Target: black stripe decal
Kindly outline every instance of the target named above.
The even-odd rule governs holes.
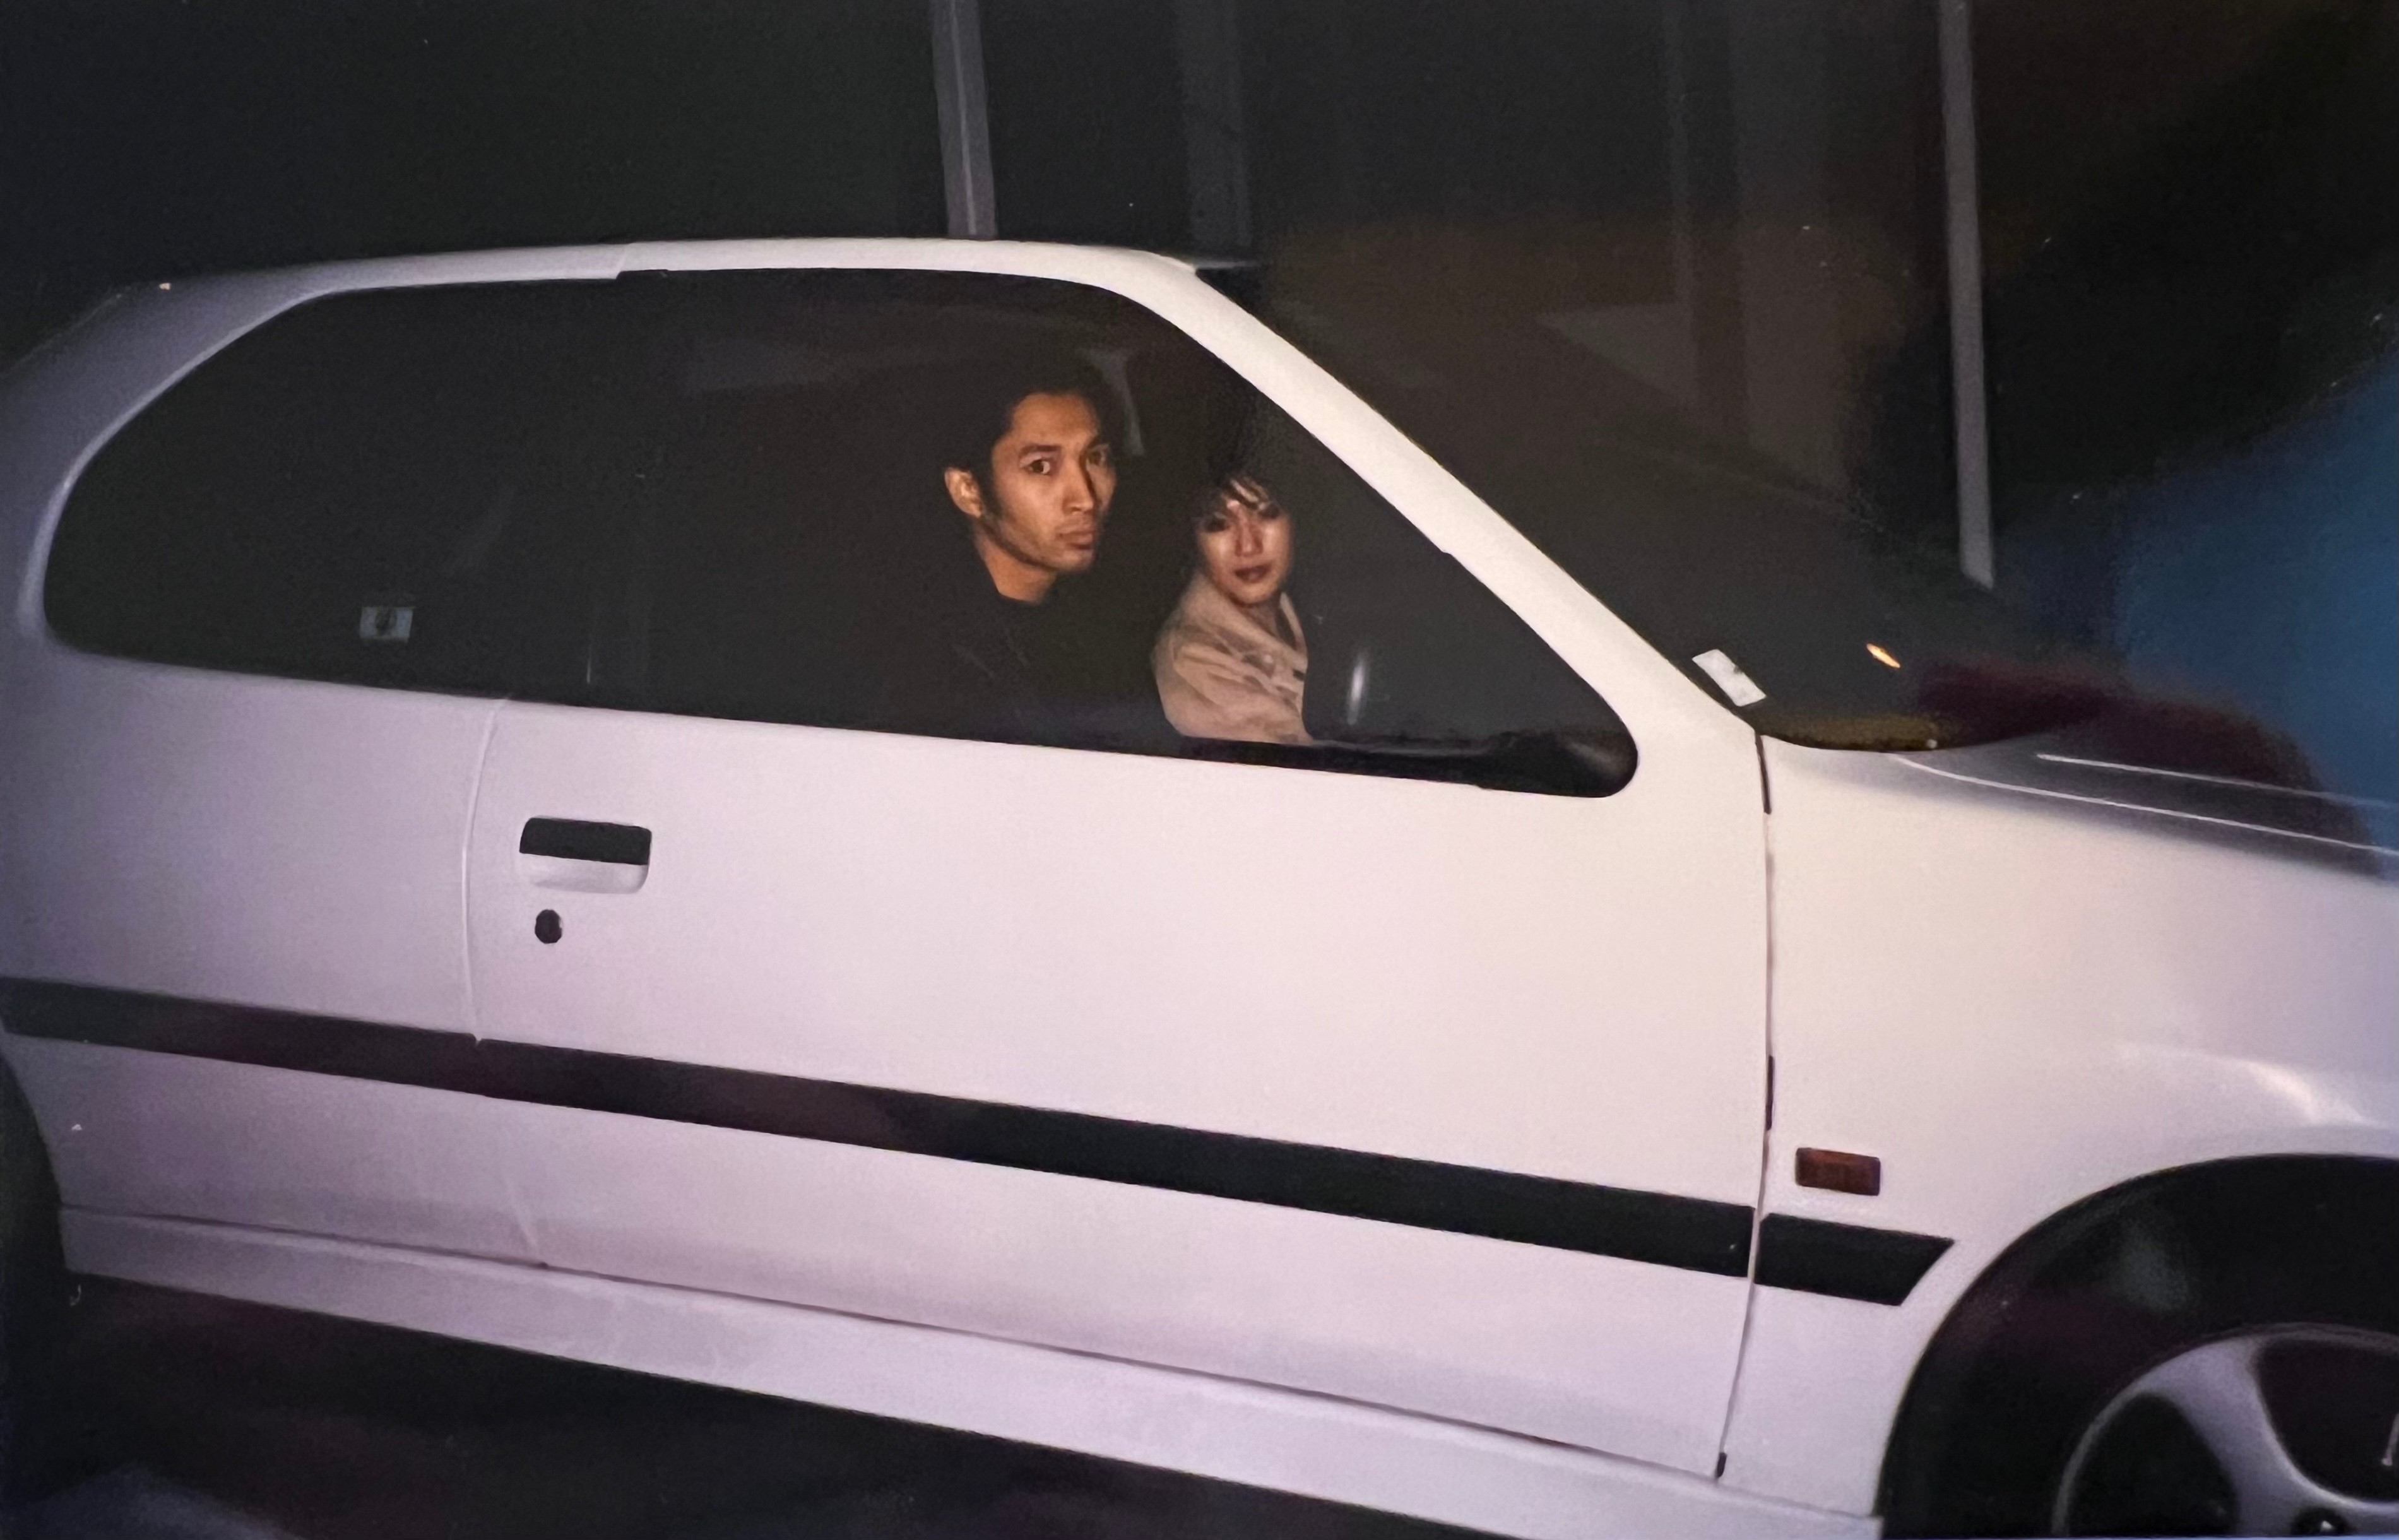
[[[1765,1217],[1759,1231],[1757,1281],[1763,1285],[1891,1305],[1902,1304],[1921,1277],[1953,1244],[1946,1238],[1774,1214]]]
[[[504,1099],[831,1141],[1336,1214],[1734,1276],[1747,1273],[1752,1209],[1738,1205],[1337,1149],[904,1091],[623,1056],[51,983],[11,982],[0,987],[0,1009],[11,1033],[458,1091]]]
[[[0,1017],[13,1034],[124,1047],[908,1153],[1360,1218],[1737,1277],[1749,1271],[1753,1210],[1743,1205],[1092,1115],[671,1061],[50,982],[0,980]],[[1761,1228],[1761,1283],[1895,1304],[1949,1241],[1770,1215]]]

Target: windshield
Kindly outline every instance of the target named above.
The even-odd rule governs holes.
[[[2399,10],[2288,3],[2218,10],[2154,4],[2125,32],[2069,0],[1969,7],[1572,0],[1511,7],[1501,29],[1471,0],[1291,0],[1240,7],[1237,47],[1180,35],[1188,187],[1093,178],[1079,201],[1026,189],[1003,231],[1091,239],[1106,189],[1189,222],[1151,238],[1217,256],[1210,278],[1356,389],[1719,700],[1766,734],[1811,746],[1904,750],[1971,746],[2132,713],[2146,763],[2389,800],[2399,790],[2399,614],[2388,578],[2399,520],[2399,206],[2391,200]],[[1072,118],[1003,70],[994,85],[1002,145]],[[2125,37],[2173,38],[2128,76]]]
[[[1219,281],[1377,407],[1667,655],[1773,736],[1831,748],[1921,749],[1984,741],[2087,715],[2118,676],[2103,653],[2048,635],[1959,574],[1955,546],[1919,516],[1877,522],[1869,508],[1810,481],[1770,454],[1712,436],[1607,355],[1609,313],[1566,262],[1549,282],[1525,273],[1532,243],[1504,232],[1468,234],[1396,227],[1287,248],[1269,268]],[[1550,254],[1570,232],[1539,232]]]

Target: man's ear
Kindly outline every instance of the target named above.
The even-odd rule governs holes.
[[[977,477],[971,471],[953,466],[943,470],[944,485],[953,503],[958,510],[971,519],[981,520],[986,513],[982,489]]]

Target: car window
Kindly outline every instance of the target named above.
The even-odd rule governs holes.
[[[495,694],[643,710],[1475,781],[1534,790],[1606,790],[1556,751],[1625,741],[1610,709],[1511,613],[1304,430],[1192,341],[1139,307],[1084,286],[973,274],[836,272],[630,275],[615,280],[381,292],[315,301],[236,343],[169,391],[106,446],[70,496],[46,581],[50,625],[73,644],[119,655],[284,676]]]
[[[1134,305],[1076,285],[968,275],[844,273],[652,277],[676,360],[641,558],[643,655],[615,698],[637,709],[1456,778],[1482,778],[1470,751],[1511,736],[1621,734],[1606,706],[1500,604],[1298,426],[1189,340]],[[1105,491],[1067,496],[1070,550],[1031,554],[1036,600],[1001,592],[1022,552],[1009,552],[1010,468],[993,458],[1027,401],[1047,401],[1106,440]],[[963,470],[976,482],[963,502],[953,483]]]
[[[61,638],[95,652],[210,668],[372,684],[572,697],[582,682],[590,622],[590,541],[578,535],[626,493],[627,471],[609,425],[611,392],[593,388],[609,342],[580,326],[592,296],[569,286],[378,293],[325,299],[284,315],[208,360],[118,433],[79,480],[61,519],[46,580],[47,618]]]

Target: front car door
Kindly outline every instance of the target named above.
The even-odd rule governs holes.
[[[891,244],[755,249],[733,260],[814,271],[698,272],[723,252],[639,248],[603,300],[638,317],[643,493],[595,706],[508,702],[494,725],[470,832],[468,920],[476,1008],[501,1093],[533,1105],[516,1177],[535,1250],[550,1266],[771,1298],[1312,1390],[1705,1471],[1715,1463],[1739,1347],[1764,1117],[1766,941],[1758,773],[1751,738],[1402,438],[1185,268],[1123,253]],[[1165,730],[1154,696],[1094,695],[1037,730],[996,733],[877,677],[896,615],[972,558],[962,517],[944,500],[929,402],[998,349],[1034,344],[1079,357],[1115,397],[1120,480],[1091,573],[1068,582],[1095,647],[1140,665],[1190,568],[1190,485],[1230,467],[1268,480],[1291,513],[1300,554],[1290,591],[1308,640],[1308,749],[1227,748]],[[1639,753],[1630,782],[1603,796],[1552,760],[1498,775],[1468,750],[1504,730],[1604,734],[1620,721]]]

